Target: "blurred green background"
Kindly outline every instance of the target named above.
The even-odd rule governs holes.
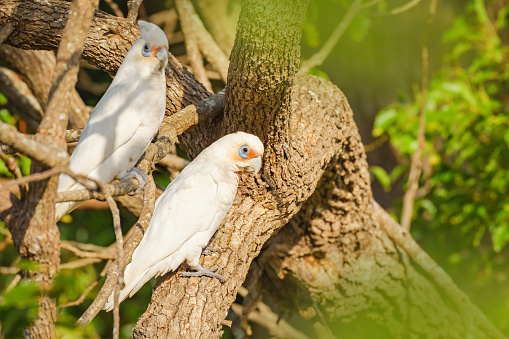
[[[418,147],[417,134],[422,96],[421,80],[422,68],[421,49],[425,42],[429,51],[429,75],[428,94],[424,104],[426,111],[426,130],[423,148],[423,168],[414,208],[411,232],[423,249],[435,259],[505,335],[509,335],[509,250],[507,244],[509,240],[509,87],[509,33],[508,18],[509,6],[506,0],[438,0],[432,23],[428,25],[430,1],[385,0],[358,14],[322,66],[312,69],[312,73],[329,79],[344,91],[353,109],[368,156],[376,200],[399,220],[412,155]],[[353,0],[311,0],[303,32],[302,59],[306,59],[318,51],[341,20]],[[115,240],[109,210],[77,210],[60,225],[62,239],[107,246]],[[8,338],[20,337],[22,328],[36,315],[37,288],[28,283],[20,283],[0,300],[0,318],[3,335]],[[99,338],[111,336],[112,313],[102,313],[86,328],[76,328],[74,323],[97,294],[101,281],[80,305],[61,309],[58,316],[57,333],[64,338]],[[62,270],[55,282],[53,293],[60,305],[77,299],[86,288],[98,278],[105,262],[77,268]],[[145,286],[121,307],[122,336],[129,337],[134,324],[149,302],[153,282]],[[13,277],[11,266],[23,267],[6,235],[0,235],[0,291],[4,291]],[[173,1],[146,0],[143,5],[147,16],[172,7]],[[87,75],[94,83],[106,83],[112,80],[104,72],[86,68],[80,75],[81,83]],[[94,105],[100,97],[101,89],[91,91],[78,83],[80,93],[88,105]],[[169,50],[179,57],[185,53],[184,42],[174,38]],[[17,126],[19,118],[4,108],[0,110],[0,119]],[[123,210],[121,216],[124,233],[134,224],[135,218]],[[168,173],[161,167],[155,177],[163,187],[169,183]],[[24,174],[28,174],[30,161],[22,157],[16,157]],[[71,252],[62,250],[62,262],[78,260]],[[391,14],[391,10],[410,3],[417,4],[398,14]],[[4,178],[11,176],[0,160],[0,175]],[[238,1],[224,1],[231,8],[238,8]],[[110,7],[101,1],[101,9],[111,13]],[[4,106],[6,99],[0,93],[0,105]],[[223,87],[219,81],[213,81],[214,88]],[[120,8],[126,13],[125,2],[119,2]],[[224,337],[232,337],[228,330]]]

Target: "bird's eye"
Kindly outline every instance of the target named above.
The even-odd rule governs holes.
[[[152,52],[152,48],[150,44],[146,43],[145,43],[142,50],[142,54],[144,57],[148,57],[151,56]]]
[[[241,158],[247,158],[249,156],[250,150],[249,146],[245,145],[243,145],[238,149],[238,153]]]

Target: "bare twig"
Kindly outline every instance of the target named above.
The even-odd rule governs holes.
[[[110,260],[103,268],[103,269],[95,281],[90,284],[84,291],[77,300],[63,304],[58,307],[63,308],[80,305],[85,299],[88,294],[98,283],[101,278],[105,275],[108,264],[109,266]]]
[[[116,2],[112,0],[105,0],[105,1],[113,11],[116,16],[120,17],[124,17],[124,14],[120,9]]]
[[[143,208],[140,217],[132,234],[126,242],[124,247],[125,261],[125,265],[128,265],[131,261],[133,252],[140,242],[146,229],[148,226],[154,209],[155,201],[155,185],[152,176],[149,176],[149,181],[144,190],[144,197]],[[116,285],[118,277],[118,264],[116,260],[108,266],[108,276],[97,297],[78,321],[79,325],[83,326],[89,323],[97,314],[113,291]]]
[[[302,62],[299,71],[300,74],[306,74],[313,68],[318,66],[322,64],[329,55],[348,27],[351,23],[353,19],[357,16],[361,9],[362,4],[362,0],[355,0],[350,6],[344,16],[320,50],[308,59]]]
[[[124,260],[123,241],[121,225],[119,211],[115,201],[113,200],[112,196],[108,192],[106,200],[110,208],[113,218],[115,235],[116,237],[117,259],[116,258],[117,266],[118,277],[114,293],[114,307],[113,314],[114,318],[113,329],[113,339],[119,339],[119,325],[120,321],[119,314],[119,296],[121,288],[123,284],[124,270]]]
[[[403,203],[401,219],[401,226],[408,230],[410,229],[412,217],[415,198],[419,187],[419,180],[422,170],[423,162],[422,155],[426,140],[425,141],[426,121],[426,108],[428,91],[429,71],[429,59],[427,42],[430,28],[436,11],[437,0],[432,0],[430,4],[429,13],[427,23],[427,28],[424,36],[422,50],[422,72],[421,95],[420,109],[419,124],[417,138],[417,148],[412,156],[407,188],[403,198]]]
[[[0,158],[4,161],[7,166],[7,168],[12,175],[17,179],[21,178],[22,177],[21,172],[15,159],[7,157],[4,152],[3,153],[0,149]]]
[[[392,9],[390,12],[391,15],[395,15],[400,14],[418,5],[421,1],[422,0],[412,0],[407,3],[399,7]]]
[[[179,155],[168,153],[164,158],[159,161],[159,165],[161,165],[165,167],[174,171],[182,171],[188,163],[189,165],[189,160],[187,160],[178,156]]]
[[[15,29],[15,26],[13,22],[8,22],[7,24],[3,26],[0,30],[0,45],[4,42]]]
[[[95,180],[83,175],[74,173],[67,167],[56,167],[39,173],[35,173],[28,176],[22,177],[17,178],[19,179],[12,180],[0,186],[0,189],[3,189],[12,186],[23,184],[29,182],[39,181],[46,179],[55,175],[63,173],[70,176],[75,180],[82,185],[86,187],[87,190],[93,190],[97,189],[101,184]]]
[[[138,16],[138,12],[143,0],[128,0],[127,5],[128,9],[128,13],[127,18],[129,20],[133,23],[135,22]]]
[[[178,16],[175,8],[170,8],[172,9],[160,11],[151,15],[149,18],[149,21],[159,26],[163,25],[163,30],[167,36],[169,40],[175,31],[177,24],[178,20]]]
[[[83,258],[85,259],[81,259],[70,262],[65,263],[60,265],[59,268],[60,270],[67,269],[74,269],[100,262],[104,259],[96,258]]]
[[[7,237],[11,237],[11,236],[10,232],[2,227],[0,227],[0,234],[1,234]]]
[[[369,9],[370,8],[376,5],[381,2],[383,1],[381,0],[373,0],[370,2],[366,3],[361,6],[361,10]]]
[[[0,274],[6,275],[15,274],[19,271],[19,268],[17,267],[0,267]]]
[[[423,148],[425,145],[426,110],[427,94],[428,90],[427,86],[428,80],[428,50],[427,46],[423,46],[422,51],[422,72],[421,97],[421,102],[418,133],[417,138],[417,148],[411,159],[411,165],[407,185],[407,189],[403,198],[403,204],[401,218],[401,226],[408,230],[410,229],[413,212],[414,203],[417,191],[419,187],[419,179],[421,174],[423,161],[422,156]]]
[[[62,243],[64,247],[68,244],[74,248],[78,248],[79,250],[93,252],[100,252],[108,250],[108,251],[112,249],[113,245],[108,246],[106,247],[88,243],[82,243],[74,241],[63,240]]]
[[[186,6],[193,7],[188,0],[176,0],[175,4],[178,12],[181,24],[185,37],[185,41],[187,56],[193,70],[193,73],[202,84],[211,92],[213,92],[211,83],[206,74],[201,53],[200,52],[197,42],[197,37],[192,25],[192,19],[189,15],[188,10],[186,10]]]
[[[9,284],[6,289],[5,292],[6,293],[8,292],[18,284],[22,277],[22,275],[20,271],[18,271],[18,272],[13,279]]]
[[[299,71],[300,74],[306,74],[313,68],[321,65],[325,61],[345,32],[353,20],[361,11],[372,7],[381,2],[378,0],[374,0],[368,3],[362,4],[362,0],[355,0],[350,6],[344,16],[320,50],[308,59],[302,62]],[[405,11],[418,4],[421,0],[413,0],[405,5],[391,11],[390,14],[398,14]]]
[[[95,280],[87,287],[77,300],[65,303],[65,304],[58,306],[61,308],[66,308],[68,307],[80,305],[85,299],[89,292],[98,284],[98,280]]]
[[[76,255],[83,258],[87,258],[110,259],[115,259],[116,257],[114,253],[108,248],[102,248],[101,246],[101,250],[92,252],[86,251],[84,251],[75,246],[70,242],[62,241],[61,244],[61,248],[72,252]]]
[[[0,158],[5,162],[10,173],[13,175],[16,180],[22,180],[22,175],[17,162],[14,158],[5,156],[5,153],[0,150]],[[27,189],[27,185],[22,183],[19,186],[20,192],[23,199],[26,195]]]
[[[226,83],[229,63],[227,56],[216,43],[213,38],[204,26],[200,18],[196,13],[190,0],[182,0],[177,1],[179,16],[184,32],[186,35],[186,48],[187,46],[187,38],[190,33],[192,39],[196,39],[200,50],[213,67],[219,72],[224,83]],[[195,72],[197,71],[191,63]]]
[[[402,227],[379,205],[375,202],[375,207],[380,223],[384,228],[389,237],[397,244],[411,257],[414,262],[422,268],[456,305],[459,310],[462,310],[462,314],[467,328],[475,323],[479,324],[487,332],[489,337],[501,339],[505,337],[486,317],[471,301],[467,295],[460,289],[456,285],[446,272],[422,249],[412,237],[407,230]]]
[[[102,96],[106,91],[111,84],[108,82],[94,82],[88,74],[85,69],[81,68],[79,72],[78,79],[77,88],[88,92],[98,96]]]
[[[189,161],[178,156],[179,155],[168,153],[164,158],[159,161],[158,165],[165,167],[166,169],[170,174],[171,181],[172,180],[174,180],[183,169],[189,162]]]

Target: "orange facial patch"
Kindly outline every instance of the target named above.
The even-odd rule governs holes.
[[[259,153],[250,148],[250,153],[249,151],[248,157],[244,158],[239,156],[238,151],[239,148],[245,144],[241,144],[239,145],[238,145],[235,152],[233,153],[232,154],[234,159],[236,159],[236,161],[244,161],[249,160],[260,155]]]
[[[151,45],[152,49],[152,53],[151,56],[154,57],[163,47],[156,48],[156,46],[155,45]]]
[[[249,153],[248,158],[251,159],[260,155],[260,154],[255,151],[251,148]]]

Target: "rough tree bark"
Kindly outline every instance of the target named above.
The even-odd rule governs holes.
[[[58,266],[60,262],[60,236],[58,228],[54,221],[55,194],[59,177],[55,175],[49,179],[31,184],[18,219],[14,221],[10,229],[15,247],[22,259],[33,262],[37,269],[26,271],[27,278],[37,282],[43,291],[39,301],[39,310],[37,319],[24,331],[24,336],[30,338],[51,338],[55,336],[54,329],[57,309],[55,301],[46,295],[51,287],[53,280],[58,272]],[[70,107],[71,95],[77,79],[78,66],[84,41],[88,31],[98,0],[76,0],[71,4],[69,24],[65,26],[62,38],[63,44],[59,47],[54,71],[45,109],[45,113],[34,139],[44,145],[55,145],[63,150],[66,150],[65,135]],[[44,165],[34,160],[32,164],[31,172],[36,173],[47,169]]]
[[[384,232],[385,217],[372,198],[365,154],[346,99],[335,86],[321,79],[306,76],[294,78],[298,66],[300,33],[308,0],[252,1],[245,1],[239,21],[239,28],[231,58],[224,117],[193,127],[181,137],[181,143],[192,157],[224,133],[242,130],[258,134],[267,146],[262,173],[254,179],[243,179],[233,208],[211,245],[221,247],[223,253],[203,259],[206,267],[217,266],[227,281],[222,285],[216,280],[208,278],[183,278],[171,273],[160,280],[154,289],[151,303],[134,328],[133,337],[211,338],[220,336],[223,320],[249,270],[250,294],[256,295],[260,280],[272,290],[271,295],[287,309],[293,308],[309,319],[324,313],[334,329],[347,336],[352,333],[370,333],[373,328],[392,337],[487,337],[491,335],[474,315],[465,314],[424,271],[412,263],[405,251]],[[18,28],[6,42],[16,47],[55,49],[69,8],[65,1],[24,1],[4,0],[5,6],[0,7],[0,27],[13,17]],[[113,74],[118,67],[123,56],[138,33],[129,21],[97,12],[82,56],[89,62]],[[172,114],[184,106],[208,95],[201,85],[172,58],[168,70],[167,113]],[[0,202],[0,217],[12,220],[19,201],[6,199]],[[289,224],[271,240],[255,263],[251,265],[268,239],[290,220]],[[368,319],[372,326],[366,326],[359,319]],[[424,294],[430,299],[418,298]]]
[[[55,54],[51,51],[40,51],[22,50],[3,44],[0,48],[0,58],[5,61],[23,77],[23,79],[29,86],[42,107],[46,105],[52,78],[56,62]],[[71,94],[71,111],[69,115],[69,128],[80,128],[84,127],[91,112],[91,108],[87,107],[75,89]]]
[[[481,322],[473,321],[474,315],[465,310],[440,289],[430,275],[412,261],[404,250],[384,232],[385,212],[376,207],[372,196],[367,162],[362,143],[345,96],[336,86],[322,79],[311,77],[299,77],[292,93],[292,110],[306,116],[315,116],[316,121],[322,121],[334,111],[343,112],[345,121],[340,121],[333,117],[337,131],[335,135],[342,139],[317,188],[296,216],[273,238],[253,264],[247,283],[248,288],[256,295],[261,290],[272,298],[280,307],[280,311],[297,313],[306,318],[320,321],[321,312],[334,332],[346,337],[382,337],[399,338],[422,337],[464,338],[470,335],[475,338],[491,337]]]

